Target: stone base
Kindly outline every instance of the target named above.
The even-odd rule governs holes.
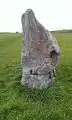
[[[46,88],[52,84],[55,80],[55,73],[54,75],[53,71],[49,72],[48,74],[40,75],[33,75],[27,74],[23,74],[21,81],[21,85],[24,86],[26,86],[30,88],[35,88],[39,89]]]

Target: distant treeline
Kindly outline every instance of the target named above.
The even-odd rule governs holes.
[[[72,29],[68,30],[66,29],[62,29],[64,30],[59,30],[51,31],[51,33],[72,33]],[[21,34],[21,32],[0,32],[0,34]]]
[[[0,34],[12,34],[9,32],[0,32]]]
[[[0,34],[20,34],[20,32],[0,32]]]
[[[61,30],[51,31],[53,33],[72,33],[72,29],[70,30],[66,30],[65,29]]]

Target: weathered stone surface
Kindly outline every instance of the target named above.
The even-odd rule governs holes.
[[[22,75],[21,84],[25,86],[27,86],[31,88],[38,88],[40,89],[48,86],[53,82],[54,82],[56,74],[55,71],[56,65],[58,64],[59,60],[60,53],[60,49],[56,40],[53,35],[40,24],[35,17],[35,16],[32,10],[30,9],[28,9],[22,16],[22,24],[23,34],[22,51]]]

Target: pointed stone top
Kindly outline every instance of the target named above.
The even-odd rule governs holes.
[[[35,16],[33,10],[30,8],[26,10],[24,14],[23,12],[22,18],[25,14],[29,16],[29,15],[34,16]]]
[[[30,8],[25,11],[27,12],[30,13],[28,12],[32,12],[34,11]]]

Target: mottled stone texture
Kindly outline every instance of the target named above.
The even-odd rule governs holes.
[[[39,23],[35,17],[35,16],[32,10],[30,9],[28,9],[22,16],[22,24],[23,34],[22,51],[22,76],[21,83],[23,86],[27,86],[31,88],[40,88],[38,89],[44,88],[48,86],[53,82],[54,82],[56,74],[55,71],[56,65],[57,65],[59,60],[60,50],[57,42],[53,35],[47,30],[43,27],[43,25]]]

